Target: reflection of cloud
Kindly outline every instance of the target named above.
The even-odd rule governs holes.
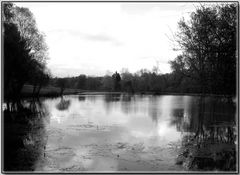
[[[108,158],[108,157],[101,156],[101,158],[95,158],[93,162],[93,164],[91,168],[92,169],[94,170],[92,171],[104,171],[108,170],[113,171],[117,171],[118,169],[118,161],[112,158]]]
[[[163,121],[159,123],[158,124],[158,133],[159,137],[162,137],[160,138],[165,139],[169,141],[175,141],[179,139],[180,137],[180,133],[176,131],[177,130],[173,127],[171,127],[167,121]]]
[[[68,118],[69,114],[69,110],[65,110],[61,111],[56,108],[56,105],[59,104],[59,100],[58,98],[53,100],[50,99],[45,101],[45,105],[47,105],[50,111],[50,114],[51,120],[57,122],[59,124],[61,124],[65,122]]]

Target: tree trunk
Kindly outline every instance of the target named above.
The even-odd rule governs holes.
[[[36,84],[33,85],[33,90],[32,95],[35,96],[36,86]]]
[[[37,96],[39,96],[42,85],[39,85],[38,92],[37,91]]]

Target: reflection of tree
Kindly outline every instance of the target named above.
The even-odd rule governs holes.
[[[121,108],[124,113],[129,114],[127,113],[131,112],[132,106],[130,105],[134,103],[133,99],[133,95],[129,94],[125,94],[122,96],[121,103]]]
[[[196,170],[236,170],[236,147],[235,143],[236,138],[235,129],[235,120],[234,118],[235,112],[233,103],[227,102],[221,98],[214,98],[200,97],[198,107],[198,111],[196,115],[188,114],[191,116],[190,121],[189,127],[187,127],[188,134],[185,135],[182,141],[182,146],[181,150],[182,152],[179,156],[177,162],[180,163],[184,163],[187,169]],[[192,112],[195,110],[189,110]]]
[[[181,131],[182,124],[184,115],[184,109],[180,108],[181,109],[173,109],[172,114],[173,117],[171,121],[171,125],[176,125],[177,129],[177,131]]]
[[[106,94],[104,98],[105,102],[109,103],[107,102],[115,102],[120,101],[121,94],[107,94],[107,96]]]
[[[131,102],[131,101],[133,97],[133,95],[129,94],[124,94],[122,97],[122,101],[127,102]]]
[[[95,102],[97,98],[97,96],[95,95],[90,95],[86,97],[88,98],[87,99],[92,102],[95,103]]]
[[[104,105],[107,112],[109,112],[111,109],[113,104],[116,102],[120,101],[121,97],[121,94],[106,94],[104,97],[104,103],[105,101]]]
[[[198,117],[196,117],[197,123],[196,137],[197,136],[204,135],[203,124],[204,117],[205,107],[204,98],[205,97],[201,96],[199,102],[199,108]]]
[[[64,100],[64,98],[62,97],[59,103],[56,105],[57,109],[63,111],[63,110],[67,110],[69,108],[70,104],[70,100]]]
[[[36,162],[44,158],[44,151],[46,144],[47,139],[46,134],[45,122],[49,120],[47,110],[44,105],[42,105],[40,101],[33,100],[29,102],[23,101],[18,102],[18,108],[13,111],[4,110],[4,151],[4,171],[30,171],[34,170],[34,165],[35,167]]]
[[[153,122],[158,123],[158,118],[160,114],[159,115],[158,104],[158,97],[154,96],[150,98],[149,105],[149,112],[148,110],[150,117],[151,117]]]
[[[80,101],[85,101],[86,97],[84,96],[79,96],[78,99]]]

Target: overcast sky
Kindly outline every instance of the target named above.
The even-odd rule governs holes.
[[[123,68],[127,68],[131,72],[135,72],[143,68],[151,69],[158,62],[161,73],[166,73],[171,71],[168,61],[174,59],[177,54],[173,49],[172,43],[167,36],[172,37],[172,32],[176,32],[178,21],[183,17],[187,18],[195,8],[192,3],[37,3],[16,3],[17,6],[26,7],[34,14],[37,24],[39,30],[46,34],[46,42],[49,48],[49,58],[47,66],[50,68],[52,75],[61,77],[66,76],[77,76],[81,74],[100,76],[105,75],[107,71],[114,72],[119,71]]]

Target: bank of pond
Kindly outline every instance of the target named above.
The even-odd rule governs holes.
[[[113,91],[100,91],[88,90],[76,89],[72,89],[68,88],[64,89],[63,94],[61,94],[61,89],[58,87],[50,86],[42,87],[39,92],[39,94],[33,94],[33,89],[35,88],[31,85],[24,85],[23,90],[22,88],[21,95],[19,95],[23,98],[30,97],[58,97],[62,95],[108,95],[122,94],[137,95],[177,95],[182,96],[186,95],[191,96],[199,96],[203,95],[203,94],[199,93],[183,93],[169,92],[149,91],[131,92],[132,93],[121,91],[117,92]],[[204,94],[204,97],[205,96],[228,98],[234,97],[231,95],[211,94]]]

